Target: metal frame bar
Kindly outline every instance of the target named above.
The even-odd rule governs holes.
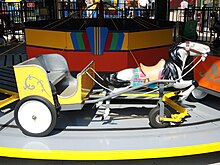
[[[145,87],[150,86],[148,85],[159,83],[159,84],[164,83],[162,84],[169,83],[175,83],[175,81],[173,80],[153,80],[155,81],[148,82],[139,86],[136,86],[121,90],[121,91],[114,93],[112,92],[108,95],[97,99],[91,100],[85,100],[84,103],[86,104],[95,103],[97,102],[106,100],[116,98],[123,94],[127,93],[128,92],[132,91]]]
[[[3,106],[9,105],[9,104],[14,102],[18,100],[19,98],[19,97],[18,93],[3,89],[0,88],[0,93],[7,94],[5,95],[10,95],[10,97],[8,97],[2,100],[0,100],[0,108],[5,107]]]

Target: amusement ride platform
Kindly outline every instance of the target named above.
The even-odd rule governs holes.
[[[43,137],[31,137],[24,135],[16,125],[14,119],[13,110],[15,103],[1,109],[0,116],[0,156],[19,158],[48,159],[51,160],[119,160],[140,159],[157,158],[172,157],[207,153],[211,152],[220,151],[220,119],[219,98],[209,95],[205,99],[197,102],[184,101],[183,104],[190,114],[180,126],[172,125],[168,128],[154,129],[150,127],[148,117],[149,110],[156,105],[156,101],[148,100],[136,101],[138,100],[111,100],[111,114],[105,119],[101,121],[102,106],[98,110],[91,104],[84,106],[81,111],[62,112],[55,128],[50,135]],[[5,97],[2,94],[0,97]]]

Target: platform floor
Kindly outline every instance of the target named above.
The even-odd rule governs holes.
[[[108,161],[73,161],[53,160],[40,160],[24,159],[20,159],[10,158],[0,157],[0,160],[1,164],[6,165],[34,165],[187,165],[220,165],[220,152],[217,152],[213,153],[198,155],[180,157],[176,157],[159,159],[154,159],[136,160],[132,160]]]
[[[17,44],[13,44],[5,46],[0,46],[0,67],[3,66],[9,66],[9,67],[19,63],[25,60],[26,60],[27,56],[26,58],[26,52],[25,43],[19,43]]]
[[[130,100],[120,100],[112,101],[110,117],[102,121],[100,115],[104,109],[95,109],[93,105],[87,105],[80,111],[62,112],[54,130],[49,136],[41,138],[29,137],[24,135],[17,127],[14,121],[13,110],[15,103],[0,110],[0,156],[6,157],[19,158],[47,159],[52,160],[58,160],[60,161],[39,161],[35,163],[49,163],[54,162],[54,164],[65,163],[69,164],[60,160],[105,160],[138,159],[135,163],[136,164],[142,161],[141,159],[149,159],[149,163],[154,164],[158,161],[171,160],[177,162],[183,158],[193,158],[197,156],[179,157],[176,156],[183,156],[215,152],[214,155],[219,155],[220,147],[220,111],[219,104],[220,98],[208,95],[208,97],[199,102],[191,102],[187,101],[183,103],[189,111],[190,117],[186,118],[186,121],[179,126],[172,125],[171,127],[163,129],[152,129],[149,125],[148,114],[151,108],[155,106],[156,102],[147,100],[142,101]],[[10,64],[8,62],[9,58],[5,56],[0,56],[1,65],[13,65],[19,61],[15,61]],[[25,59],[24,47],[17,49],[22,51],[21,58],[11,58],[12,59]],[[3,162],[9,160],[12,162],[18,159],[14,159],[2,158]],[[162,157],[177,157],[178,158],[158,159]],[[211,163],[217,163],[220,159],[214,159]],[[97,161],[91,161],[95,164],[98,164]],[[210,154],[204,154],[203,158],[206,156]],[[87,163],[87,161],[82,161],[81,163]],[[5,96],[0,95],[0,99]],[[119,161],[114,161],[117,163],[122,163]],[[22,159],[24,162],[29,160]],[[157,158],[152,160],[149,158]],[[17,50],[13,49],[14,53]],[[166,164],[173,164],[169,162]],[[2,61],[4,58],[4,64]]]
[[[13,105],[7,107],[1,110],[0,117],[0,149],[6,152],[1,152],[0,156],[8,156],[26,158],[69,160],[103,160],[138,159],[153,158],[168,157],[190,155],[218,151],[220,150],[220,121],[219,98],[209,96],[201,102],[186,102],[184,103],[189,111],[191,117],[187,118],[185,122],[179,126],[173,126],[163,129],[153,129],[149,126],[148,115],[150,109],[143,107],[147,105],[153,106],[153,101],[137,102],[134,100],[119,102],[121,101],[113,101],[109,118],[102,121],[99,115],[102,110],[93,108],[93,105],[87,105],[81,111],[62,112],[56,126],[54,131],[48,136],[43,138],[29,137],[25,136],[17,127],[14,121],[13,114]]]

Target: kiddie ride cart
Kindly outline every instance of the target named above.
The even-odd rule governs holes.
[[[180,124],[187,115],[188,117],[188,111],[175,101],[181,90],[171,91],[166,91],[165,89],[175,83],[175,80],[158,80],[150,81],[138,86],[132,86],[116,91],[110,91],[98,81],[95,79],[103,80],[95,70],[94,67],[95,65],[93,60],[74,78],[70,73],[66,61],[63,56],[56,54],[45,54],[30,59],[14,66],[14,70],[17,86],[18,93],[5,90],[0,91],[11,96],[1,101],[0,108],[15,101],[19,100],[15,107],[14,114],[14,118],[17,125],[23,133],[29,136],[46,136],[53,130],[56,124],[60,111],[73,110],[79,110],[86,104],[94,103],[97,107],[103,104],[106,104],[106,108],[102,118],[104,118],[109,115],[110,110],[109,105],[111,99],[122,99],[132,97],[132,98],[141,99],[149,98],[158,99],[158,106],[152,109],[149,114],[150,125],[155,128],[161,128],[169,126],[171,122]],[[101,88],[94,88],[95,84],[101,86]],[[151,89],[152,84],[158,88]],[[170,109],[174,109],[175,113],[171,113]]]

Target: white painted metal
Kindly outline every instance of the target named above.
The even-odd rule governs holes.
[[[43,103],[39,101],[35,100],[31,100],[22,104],[19,109],[18,114],[18,120],[21,126],[27,131],[33,133],[41,133],[47,130],[49,127],[52,121],[52,118],[51,113],[48,107]]]
[[[194,89],[192,92],[192,95],[194,98],[199,100],[205,98],[207,95],[207,93],[203,91],[198,89]]]

